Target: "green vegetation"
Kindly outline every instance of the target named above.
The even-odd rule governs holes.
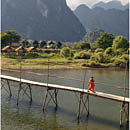
[[[23,45],[23,47],[27,47],[34,46],[35,50],[36,51],[29,52],[25,51],[22,56],[22,63],[23,67],[31,68],[36,67],[40,68],[45,67],[47,67],[48,63],[48,58],[50,59],[49,62],[50,66],[59,68],[61,67],[65,68],[69,66],[70,67],[116,67],[125,68],[129,63],[129,43],[126,38],[122,36],[118,36],[114,39],[113,35],[110,33],[105,33],[103,32],[100,36],[94,43],[90,43],[83,41],[76,43],[64,43],[53,41],[34,41],[26,39],[22,40],[19,44]],[[20,63],[18,59],[21,57],[17,55],[21,53],[19,53],[19,51],[14,52],[14,48],[13,51],[10,56],[9,54],[8,56],[8,50],[6,53],[2,51],[2,67],[18,67]],[[9,45],[12,42],[8,42]],[[2,32],[2,36],[3,38],[3,34]],[[1,44],[5,45],[4,43]]]
[[[104,32],[99,36],[101,37],[97,38],[95,42],[96,48],[101,48],[105,49],[112,46],[112,44],[114,37],[112,33],[104,33]]]
[[[3,47],[7,45],[10,45],[10,47],[12,43],[16,43],[20,41],[21,39],[20,35],[15,31],[13,30],[8,30],[3,33],[1,33],[1,44],[2,42],[1,46]]]

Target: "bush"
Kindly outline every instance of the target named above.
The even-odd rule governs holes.
[[[101,48],[97,48],[95,51],[95,53],[102,52],[103,52],[105,51]]]
[[[116,49],[115,52],[116,55],[121,55],[125,53],[125,50],[121,48],[120,49]]]
[[[82,51],[80,52],[75,54],[74,58],[77,59],[90,59],[91,54],[86,52],[87,51]]]
[[[77,53],[74,55],[74,59],[81,59],[81,55],[80,57],[79,53]]]
[[[117,49],[121,48],[127,50],[129,47],[129,43],[127,39],[123,36],[118,36],[114,39],[113,43],[112,48]]]
[[[25,56],[25,58],[35,58],[42,57],[37,53],[27,53]]]
[[[87,67],[87,64],[86,63],[82,63],[81,66],[86,67]]]
[[[69,60],[72,60],[72,58],[70,57],[66,58]]]
[[[105,51],[104,54],[110,56],[112,56],[114,53],[112,47],[108,47]]]
[[[129,55],[127,54],[125,54],[121,56],[121,59],[127,62],[129,61]]]
[[[90,59],[92,60],[90,61],[94,61],[98,63],[109,63],[110,62],[110,58],[112,57],[105,56],[103,52],[99,52],[97,53],[92,55]]]
[[[86,52],[90,53],[93,53],[93,50],[90,49]]]
[[[126,64],[125,61],[119,58],[115,58],[114,63],[115,65],[120,67],[121,64]]]
[[[73,53],[70,48],[66,47],[64,47],[63,49],[62,47],[60,54],[61,52],[61,55],[67,58],[68,57],[73,57]]]
[[[88,66],[93,67],[99,67],[102,66],[98,63],[94,61],[91,61],[90,59]]]
[[[78,46],[79,49],[90,49],[90,44],[87,42],[82,41],[82,42],[79,43]]]

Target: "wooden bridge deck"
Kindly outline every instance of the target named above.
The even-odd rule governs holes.
[[[3,79],[4,79],[17,82],[20,82],[24,84],[29,84],[34,86],[45,87],[45,88],[49,87],[49,89],[57,89],[62,90],[71,91],[79,93],[92,95],[95,96],[102,98],[106,98],[107,99],[116,101],[121,102],[129,103],[130,102],[130,98],[125,97],[125,99],[123,96],[119,96],[111,94],[100,92],[95,91],[97,92],[95,93],[91,92],[86,89],[77,88],[66,86],[57,85],[53,84],[48,84],[47,86],[47,83],[43,83],[29,80],[17,78],[10,76],[2,75],[0,76],[2,80]]]

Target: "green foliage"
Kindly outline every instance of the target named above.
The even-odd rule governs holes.
[[[72,58],[70,57],[66,58],[69,60],[72,60]]]
[[[90,44],[87,42],[82,41],[82,42],[79,43],[78,46],[79,49],[90,49]]]
[[[103,52],[105,51],[101,48],[97,48],[95,51],[95,53],[102,52]]]
[[[63,49],[62,47],[60,54],[65,57],[73,57],[73,54],[70,48],[66,47],[64,47]]]
[[[15,31],[13,30],[9,30],[5,31],[5,32],[1,34],[1,39],[2,47],[8,44],[11,46],[12,43],[18,43],[21,39],[20,35]]]
[[[85,51],[80,51],[82,52],[77,53],[74,55],[74,59],[90,59],[91,54]]]
[[[123,54],[120,58],[126,62],[129,62],[129,55],[127,54]]]
[[[125,52],[125,50],[121,48],[119,49],[114,50],[115,55],[120,56],[118,55],[123,55]]]
[[[119,58],[115,58],[113,63],[117,66],[119,66],[125,64],[126,64],[125,61]]]
[[[108,47],[108,49],[107,47],[104,53],[106,56],[112,56],[114,53],[112,47]]]
[[[88,66],[93,67],[100,67],[101,66],[100,63],[98,63],[95,61],[90,60]]]
[[[87,64],[86,63],[82,63],[81,66],[86,67],[87,67]]]
[[[27,38],[26,38],[22,40],[22,45],[25,47],[29,47],[29,43]]]
[[[112,33],[102,33],[99,38],[97,38],[95,42],[96,48],[101,48],[105,49],[112,46],[113,41],[114,37]]]
[[[93,54],[90,59],[92,60],[90,61],[94,61],[98,63],[104,63],[109,62],[109,58],[103,55],[105,54],[103,52],[99,52],[94,54]]]
[[[115,49],[120,49],[121,48],[127,50],[129,47],[129,43],[127,39],[123,36],[117,36],[113,41],[113,43],[112,48]]]
[[[98,52],[95,56],[97,62],[102,63],[104,62],[104,57],[102,52]]]

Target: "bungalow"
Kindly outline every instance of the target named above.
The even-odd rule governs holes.
[[[14,50],[17,52],[17,56],[19,54],[24,55],[26,51],[27,53],[27,50],[22,46],[19,47]]]
[[[13,48],[8,45],[6,46],[3,48],[2,47],[2,52],[6,52],[4,53],[9,52],[13,51]]]
[[[2,53],[6,56],[11,56],[15,54],[15,52],[13,48],[8,45],[9,46],[4,46],[6,47],[2,48]]]

